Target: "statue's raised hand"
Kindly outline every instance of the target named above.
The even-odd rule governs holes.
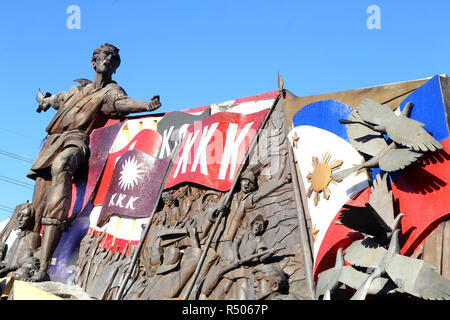
[[[47,111],[52,105],[56,97],[57,96],[55,96],[48,92],[46,92],[45,97],[39,89],[36,96],[36,100],[37,100],[39,104],[37,110],[35,110],[39,113],[42,111]]]

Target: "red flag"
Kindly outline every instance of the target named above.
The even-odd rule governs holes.
[[[245,114],[229,112],[223,112],[217,113],[201,121],[198,121],[188,127],[184,136],[181,147],[172,167],[164,188],[169,188],[181,183],[187,182],[191,182],[203,185],[217,190],[224,191],[229,190],[241,163],[244,159],[247,152],[268,110],[268,108],[259,112],[251,114]]]
[[[130,141],[128,144],[121,149],[115,152],[109,154],[102,177],[100,181],[99,187],[93,202],[94,205],[103,205],[108,189],[114,170],[116,164],[119,158],[126,152],[133,149],[142,151],[154,156],[158,153],[161,145],[161,136],[155,131],[148,129],[143,129],[136,134]]]
[[[114,214],[136,218],[149,217],[158,200],[157,196],[162,184],[165,174],[170,163],[171,157],[159,159],[139,150],[129,150],[120,158],[115,167],[112,177],[98,221],[97,225],[101,227],[108,221],[110,216]]]

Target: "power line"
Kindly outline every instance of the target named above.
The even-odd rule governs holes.
[[[26,183],[15,179],[10,178],[0,175],[0,180],[5,182],[13,184],[26,188],[30,189],[34,189],[34,186],[31,184]]]
[[[6,211],[10,213],[13,213],[14,211],[14,209],[0,204],[0,210]]]
[[[31,163],[33,163],[33,160],[19,155],[14,153],[13,153],[0,149],[0,154],[16,159],[26,162]]]
[[[7,132],[11,134],[12,134],[25,138],[35,141],[41,140],[40,139],[26,135],[23,134],[9,129],[3,128],[5,127],[0,127],[0,130],[6,131]]]

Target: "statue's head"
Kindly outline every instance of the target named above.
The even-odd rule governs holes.
[[[241,190],[245,193],[251,192],[251,191],[255,189],[256,185],[256,176],[250,171],[245,173],[241,176],[240,182]]]
[[[161,197],[162,197],[163,202],[167,205],[169,206],[173,205],[175,200],[173,196],[170,192],[163,192]]]
[[[105,43],[96,49],[93,53],[91,63],[94,69],[98,73],[113,74],[120,65],[121,61],[119,53],[119,49],[113,45],[108,43]]]
[[[191,200],[195,200],[199,198],[200,198],[201,194],[200,189],[194,187],[190,187],[189,190],[188,195]]]
[[[258,214],[257,216],[253,218],[250,224],[251,229],[252,231],[255,235],[259,235],[263,233],[264,229],[265,220],[261,214]]]
[[[22,230],[26,230],[31,229],[34,223],[34,219],[35,211],[34,207],[31,202],[27,202],[17,207],[16,210],[18,210],[18,227]]]
[[[255,294],[255,299],[263,299],[276,292],[281,293],[287,293],[289,285],[288,278],[286,274],[279,266],[275,264],[271,264],[265,265],[264,264],[256,267],[253,271],[253,286]]]

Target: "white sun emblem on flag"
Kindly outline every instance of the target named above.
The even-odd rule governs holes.
[[[128,189],[132,190],[138,183],[138,179],[142,179],[142,175],[139,175],[145,171],[141,169],[143,167],[142,163],[138,163],[134,157],[128,158],[122,166],[122,171],[120,172],[119,185],[125,192]]]

